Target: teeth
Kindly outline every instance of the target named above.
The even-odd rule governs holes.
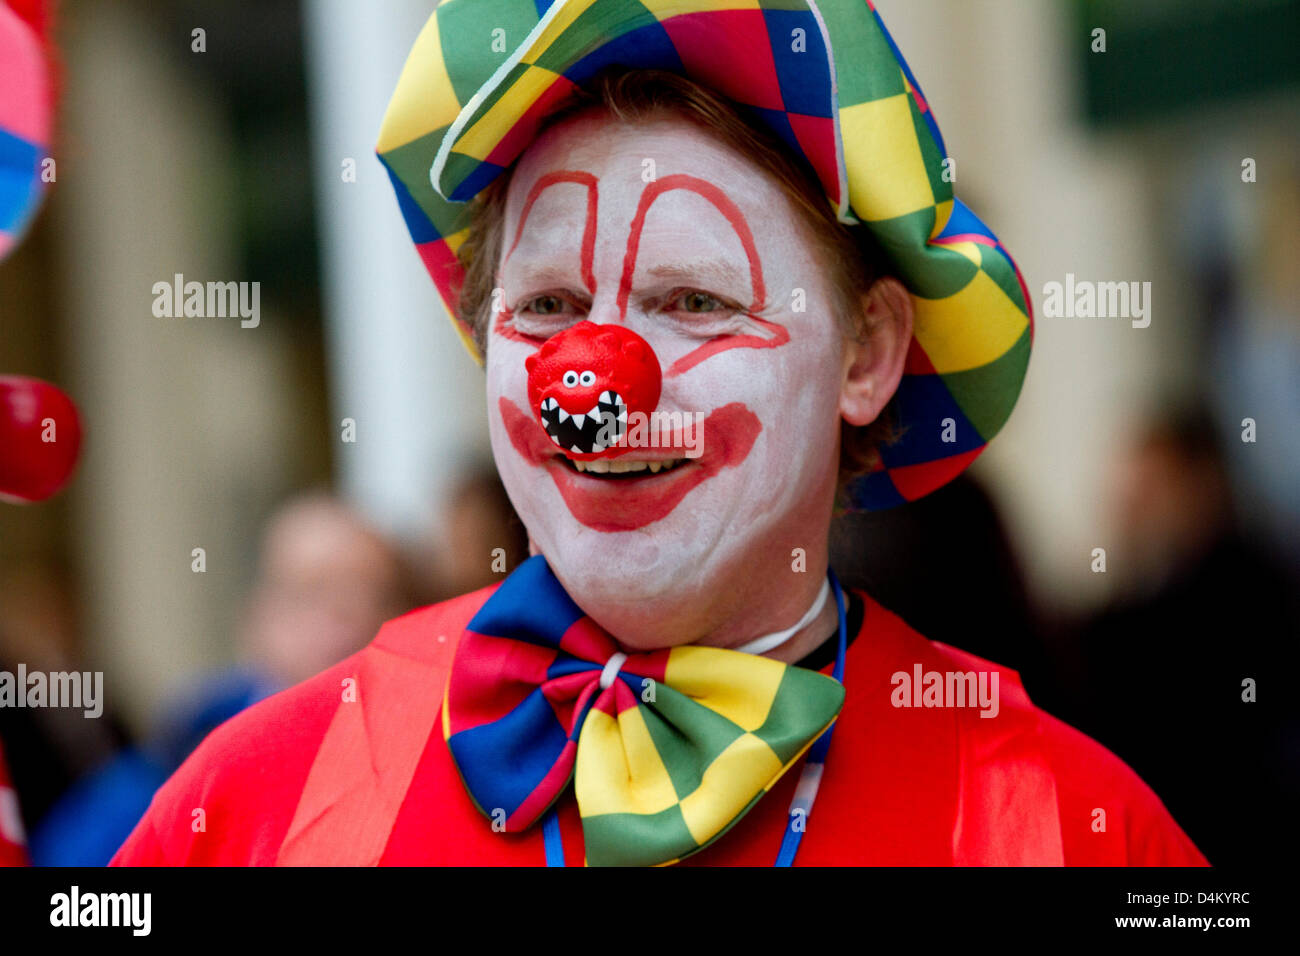
[[[597,406],[587,413],[587,417],[590,418],[593,423],[600,425],[603,423],[603,419]]]
[[[562,407],[558,411],[558,422],[563,423],[569,418],[569,414]]]
[[[610,404],[612,403],[611,393],[607,390],[602,392],[599,398],[599,402]]]
[[[605,460],[584,461],[576,460],[572,462],[578,471],[586,473],[615,474],[634,473],[648,471],[652,474],[670,470],[684,459],[678,459],[659,461],[639,461],[623,459]],[[576,447],[572,450],[577,451]]]

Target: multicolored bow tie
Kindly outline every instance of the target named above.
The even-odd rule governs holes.
[[[671,863],[705,847],[743,816],[834,721],[844,703],[844,685],[817,672],[749,654],[716,648],[687,646],[628,655],[571,600],[540,555],[513,571],[470,622],[456,649],[444,706],[443,732],[465,786],[481,811],[513,833],[535,823],[573,780],[589,865],[646,865]]]

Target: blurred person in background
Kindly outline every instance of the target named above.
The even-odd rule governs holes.
[[[256,579],[241,618],[237,665],[202,681],[165,711],[155,732],[140,746],[126,748],[108,763],[74,785],[31,832],[31,860],[38,865],[104,865],[144,813],[154,792],[208,734],[229,718],[275,692],[309,678],[364,646],[382,622],[411,608],[405,563],[397,550],[348,507],[327,494],[310,493],[291,499],[272,516],[264,530]]]
[[[1300,432],[1295,423],[1300,420],[1300,270],[1297,266],[1297,222],[1300,218],[1300,165],[1293,160],[1273,177],[1266,202],[1257,198],[1246,215],[1249,225],[1240,231],[1251,237],[1234,248],[1215,247],[1189,259],[1189,273],[1209,307],[1209,335],[1203,350],[1209,370],[1208,385],[1220,437],[1238,452],[1226,458],[1227,474],[1232,479],[1238,511],[1246,530],[1269,542],[1294,573],[1300,572]],[[1240,440],[1248,428],[1250,441]]]
[[[78,707],[0,707],[0,736],[27,830],[34,830],[73,781],[95,769],[128,741],[128,734],[109,708],[97,719],[88,719]],[[16,673],[20,664],[30,673],[65,673],[91,670],[80,651],[81,624],[68,573],[58,562],[28,559],[0,569],[0,671]]]
[[[1150,422],[1118,461],[1114,509],[1120,540],[1111,567],[1123,589],[1112,604],[1081,627],[1075,650],[1082,665],[1074,688],[1078,710],[1071,718],[1131,765],[1162,797],[1171,811],[1214,865],[1259,862],[1295,845],[1279,839],[1278,826],[1293,828],[1297,801],[1297,743],[1300,733],[1293,690],[1279,679],[1294,672],[1300,624],[1295,601],[1296,587],[1271,552],[1242,534],[1232,501],[1223,453],[1208,412],[1200,408],[1175,409]]]
[[[366,644],[378,623],[412,608],[404,561],[396,547],[366,523],[354,510],[329,495],[313,493],[289,501],[268,523],[263,543],[259,575],[246,613],[240,646],[248,663],[283,687],[315,675]]]
[[[517,567],[529,554],[527,532],[514,510],[494,464],[487,462],[477,464],[466,471],[453,489],[448,501],[444,517],[444,545],[436,555],[434,600],[442,600],[497,583],[510,571]]]

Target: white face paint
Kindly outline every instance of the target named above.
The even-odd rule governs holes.
[[[487,384],[493,451],[506,487],[534,542],[576,601],[628,646],[663,647],[707,637],[749,603],[807,588],[809,575],[791,574],[791,549],[806,549],[813,578],[825,544],[837,471],[844,352],[828,277],[790,199],[760,168],[684,119],[668,116],[632,126],[592,111],[549,128],[521,157],[508,190],[499,281],[506,312],[492,318],[488,335]],[[704,414],[702,455],[636,478],[579,473],[549,441],[528,405],[525,360],[547,337],[581,320],[624,324],[650,342],[664,372],[659,411]],[[664,461],[681,453],[644,448],[619,460]]]

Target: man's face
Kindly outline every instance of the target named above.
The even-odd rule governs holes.
[[[487,385],[492,448],[506,488],[533,541],[578,603],[599,619],[604,608],[637,605],[645,612],[732,586],[751,588],[754,564],[777,549],[788,574],[792,548],[814,547],[826,531],[836,475],[844,353],[827,277],[791,200],[756,166],[684,119],[669,116],[630,126],[599,112],[588,112],[551,127],[522,155],[508,189],[498,282],[500,310],[489,319]],[[663,448],[638,448],[612,461],[646,470],[602,473],[578,470],[546,435],[529,405],[525,361],[549,336],[583,320],[625,325],[651,344],[663,373],[659,412],[702,413],[702,453],[696,459]]]

